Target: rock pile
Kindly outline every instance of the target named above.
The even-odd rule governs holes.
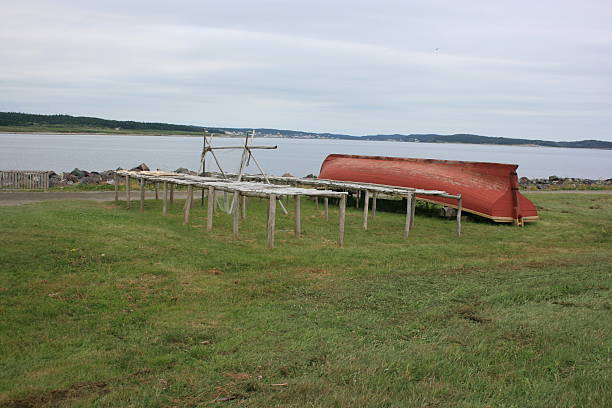
[[[593,187],[594,188],[603,188],[612,186],[612,179],[597,180],[577,178],[563,178],[555,176],[551,176],[547,178],[540,178],[530,179],[522,176],[519,180],[520,187],[528,190],[541,189],[577,189]]]
[[[114,184],[114,172],[117,170],[122,170],[122,167],[115,170],[108,170],[100,172],[83,170],[76,168],[70,172],[57,173],[51,172],[49,176],[49,186],[51,187],[75,185],[79,184],[84,185],[91,185]],[[144,163],[130,169],[132,171],[148,171],[151,169]],[[198,174],[185,168],[179,168],[174,172],[195,175]]]

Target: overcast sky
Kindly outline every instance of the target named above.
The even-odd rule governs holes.
[[[408,133],[464,133],[552,140],[612,139],[612,2],[583,0],[493,1],[359,1],[269,1],[265,0],[221,1],[127,1],[31,1],[3,1],[0,12],[0,111],[73,114],[124,120],[153,121],[228,127],[264,127],[353,134]]]

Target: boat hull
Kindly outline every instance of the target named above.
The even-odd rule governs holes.
[[[454,161],[427,159],[348,155],[331,154],[325,159],[322,165],[319,178],[343,181],[363,182],[430,190],[441,190],[453,195],[461,193],[463,210],[500,222],[513,222],[517,224],[538,219],[537,207],[518,191],[518,179],[516,171],[519,165],[498,163]],[[449,207],[456,207],[456,200],[434,196],[416,195],[421,199],[442,204]]]

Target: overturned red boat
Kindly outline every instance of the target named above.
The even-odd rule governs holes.
[[[323,179],[372,183],[432,190],[441,190],[449,193],[462,195],[463,210],[491,219],[496,222],[513,222],[521,225],[525,222],[538,220],[538,214],[535,205],[518,191],[518,179],[516,171],[519,165],[496,163],[456,161],[426,159],[332,154],[325,159],[322,165],[319,177]],[[448,198],[417,195],[420,199],[439,203],[449,207],[455,207],[454,200]]]

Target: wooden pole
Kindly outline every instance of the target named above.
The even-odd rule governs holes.
[[[328,220],[329,220],[329,199],[330,198],[326,197],[324,199],[324,207],[325,219]]]
[[[193,197],[193,187],[192,185],[188,185],[187,191],[187,195],[185,204],[184,209],[184,215],[183,224],[188,224],[189,222],[190,214],[190,210],[192,205]]]
[[[319,199],[320,198],[316,197],[315,198],[316,209],[319,210]]]
[[[174,184],[170,184],[170,196],[169,201],[171,205],[173,204],[174,200]]]
[[[114,185],[115,197],[115,201],[118,201],[119,197],[119,178],[117,174],[115,172],[114,175]]]
[[[339,208],[339,223],[338,246],[343,248],[344,244],[345,222],[345,216],[347,196],[343,195],[340,199]]]
[[[295,205],[295,210],[294,231],[295,235],[298,239],[301,235],[301,199],[300,195],[295,195],[294,199]]]
[[[457,201],[457,219],[456,217],[457,223],[457,236],[459,237],[461,234],[461,223],[462,203],[462,197],[460,196]]]
[[[201,195],[201,207],[203,207],[204,206],[205,192],[206,189],[204,188],[202,188]]]
[[[210,186],[209,186],[208,190],[207,209],[207,229],[208,231],[212,231],[213,225],[213,219],[215,203],[215,191],[214,187]]]
[[[162,214],[163,216],[167,216],[168,206],[168,182],[163,182],[163,205]]]
[[[141,178],[140,181],[140,211],[143,212],[144,212],[145,191],[145,182],[144,178]]]
[[[240,195],[238,191],[235,191],[233,195],[234,206],[233,207],[233,236],[234,240],[239,238],[239,228],[241,212],[240,209]]]
[[[155,200],[159,200],[159,196],[158,191],[159,183],[157,182],[154,183],[155,196]]]
[[[416,195],[417,194],[413,193],[411,195],[411,222],[410,227],[411,229],[414,225],[415,219],[416,199]]]
[[[376,216],[377,208],[377,197],[378,193],[377,192],[373,192],[372,201],[372,216],[374,217]]]
[[[412,194],[408,194],[406,198],[406,219],[403,237],[404,237],[404,239],[408,238],[412,223],[412,203],[413,199]]]
[[[126,205],[127,209],[130,209],[131,207],[131,186],[130,177],[128,176],[125,177],[126,181]]]
[[[359,208],[359,204],[361,192],[360,191],[356,191],[358,192],[355,192],[355,198],[356,200],[355,205],[357,209]]]
[[[273,193],[269,197],[268,217],[267,224],[267,248],[274,248],[275,223],[276,205],[276,197]]]
[[[242,219],[246,219],[247,211],[246,213],[247,197],[246,195],[242,195],[241,210],[242,215]]]
[[[368,221],[369,201],[369,190],[365,190],[364,204],[363,209],[363,229],[367,231],[368,225]]]

